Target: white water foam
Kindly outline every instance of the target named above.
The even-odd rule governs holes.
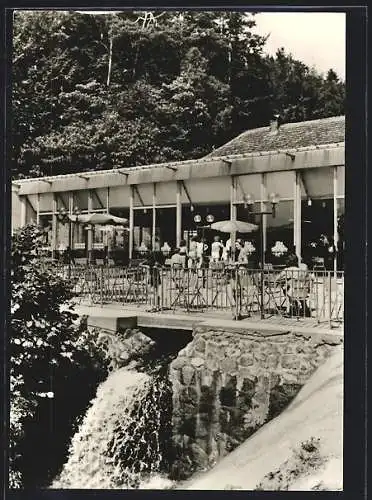
[[[64,466],[60,475],[52,484],[50,488],[73,489],[127,489],[138,488],[152,477],[160,472],[162,457],[159,442],[159,434],[161,425],[158,401],[162,390],[162,385],[156,384],[153,377],[146,374],[132,371],[122,368],[112,373],[98,388],[96,397],[92,402],[78,431],[72,438],[67,462]]]

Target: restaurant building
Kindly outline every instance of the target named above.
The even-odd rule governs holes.
[[[104,232],[82,224],[66,224],[65,214],[109,213],[129,220],[127,230],[117,231],[113,245],[125,247],[129,258],[133,258],[141,245],[150,248],[167,242],[171,248],[178,246],[183,239],[187,240],[200,229],[195,222],[195,214],[201,215],[201,225],[206,225],[206,216],[212,213],[215,221],[234,219],[262,224],[264,236],[263,243],[267,262],[274,262],[292,248],[303,259],[323,234],[330,244],[338,251],[338,258],[334,260],[332,266],[342,267],[343,242],[342,219],[345,207],[345,117],[339,116],[324,119],[284,124],[274,120],[266,127],[246,131],[226,144],[200,159],[109,170],[95,171],[13,181],[12,186],[12,230],[33,221],[45,227],[45,246],[53,253],[61,244],[68,245],[77,253],[102,248],[108,243]],[[252,243],[252,259],[261,252],[259,230],[241,236]],[[254,215],[269,208],[272,194],[278,199],[275,218],[269,214],[262,216]],[[203,231],[210,242],[216,233],[206,227]],[[225,240],[230,235],[221,235]]]

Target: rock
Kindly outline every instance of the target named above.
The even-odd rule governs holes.
[[[208,467],[209,459],[207,453],[199,446],[195,443],[193,443],[190,448],[191,450],[192,460],[197,470],[204,469]]]
[[[290,354],[285,354],[287,355],[283,355],[281,360],[281,364],[283,368],[288,369],[297,370],[298,366],[298,358],[296,355]]]
[[[210,422],[209,415],[206,413],[201,413],[203,414],[198,414],[195,432],[195,437],[198,438],[205,438],[208,436],[209,432],[209,426]]]
[[[170,367],[171,371],[173,369],[179,369],[183,367],[188,362],[187,358],[183,356],[184,357],[178,357],[174,360],[171,362]]]
[[[201,334],[202,334],[206,331],[206,327],[200,326],[196,326],[195,328],[194,326],[193,335],[195,336]]]
[[[209,353],[208,354],[205,359],[205,364],[208,369],[212,371],[216,371],[220,369],[221,367],[221,363],[220,359],[216,356]]]
[[[206,341],[202,338],[196,338],[193,343],[194,351],[195,352],[200,353],[204,353],[206,348]]]
[[[195,370],[191,366],[185,365],[182,369],[182,376],[183,382],[185,385],[189,385],[192,384],[195,379]]]
[[[221,361],[221,370],[225,371],[227,373],[231,374],[237,371],[237,361],[233,358],[226,358]]]
[[[196,357],[191,359],[191,365],[198,368],[205,364],[205,360],[203,358],[199,357]]]
[[[212,437],[211,437],[208,444],[209,452],[209,466],[211,466],[215,465],[218,460],[219,456],[219,449],[216,440]]]
[[[254,362],[253,356],[251,355],[244,355],[240,357],[239,361],[239,365],[243,367],[252,366]]]

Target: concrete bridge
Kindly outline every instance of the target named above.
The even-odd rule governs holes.
[[[75,309],[77,313],[87,317],[88,328],[96,328],[113,333],[136,328],[164,345],[178,343],[177,356],[169,365],[169,376],[172,386],[172,428],[175,457],[172,474],[178,479],[186,479],[196,471],[211,468],[220,459],[238,446],[263,425],[278,415],[292,400],[319,366],[338,348],[342,348],[343,332],[341,327],[330,329],[307,318],[302,320],[277,318],[255,321],[249,318],[238,322],[222,315],[188,314],[151,313],[137,308],[132,309],[112,306],[80,306]]]

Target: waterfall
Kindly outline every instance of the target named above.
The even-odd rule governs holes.
[[[154,376],[139,372],[130,371],[125,367],[111,373],[108,377],[98,388],[96,396],[92,401],[79,429],[72,439],[68,459],[59,476],[52,484],[51,488],[72,489],[130,489],[137,488],[145,481],[162,472],[164,461],[162,441],[163,412],[168,386],[164,377]]]

